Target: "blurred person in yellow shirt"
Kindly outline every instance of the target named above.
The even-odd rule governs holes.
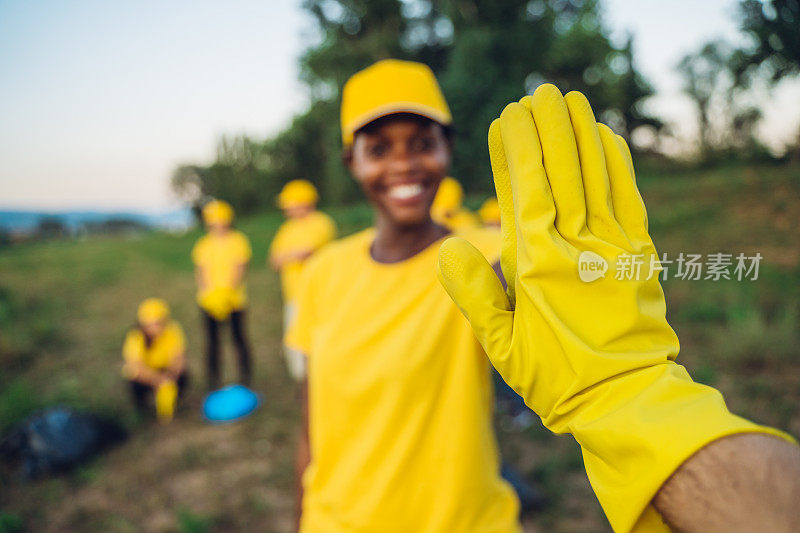
[[[135,406],[139,413],[146,413],[148,409],[148,396],[152,394],[158,418],[162,423],[172,420],[178,395],[182,392],[187,383],[186,360],[185,356],[186,346],[183,330],[178,323],[170,318],[170,311],[166,302],[158,298],[148,298],[139,305],[137,313],[137,326],[127,333],[122,350],[124,359],[123,376],[129,383]]]
[[[284,330],[287,330],[296,310],[295,302],[297,295],[301,272],[306,261],[320,248],[334,239],[337,231],[334,221],[326,214],[315,209],[320,196],[313,184],[306,180],[297,179],[288,182],[278,195],[277,203],[287,219],[279,228],[270,246],[268,261],[271,267],[280,273],[284,306]],[[303,378],[305,371],[305,360],[302,354],[285,346],[285,355],[288,369],[291,376],[298,381]]]
[[[431,217],[435,222],[452,230],[477,227],[481,225],[479,218],[472,212],[463,206],[463,199],[464,193],[461,184],[455,179],[451,177],[445,177],[442,181],[437,192],[431,208]]]
[[[498,202],[494,196],[484,201],[478,211],[479,216],[482,222],[485,227],[491,227],[500,228],[500,210]]]
[[[304,429],[297,455],[301,506],[300,529],[303,533],[408,532],[486,533],[518,532],[519,503],[511,487],[500,477],[500,464],[492,423],[492,390],[488,362],[469,326],[438,283],[434,270],[438,246],[451,231],[433,221],[430,213],[436,192],[447,173],[452,153],[450,112],[431,70],[423,64],[386,59],[354,75],[345,85],[341,115],[345,162],[376,213],[374,227],[328,245],[312,257],[304,269],[297,299],[298,312],[287,333],[286,344],[307,356],[308,376],[304,388]],[[479,228],[454,230],[496,261],[499,257],[497,232]]]
[[[211,391],[220,387],[219,354],[219,329],[223,323],[230,322],[233,339],[238,353],[240,384],[249,385],[251,377],[251,361],[250,350],[245,331],[245,312],[247,300],[244,278],[252,253],[248,237],[231,226],[234,216],[233,208],[224,201],[214,200],[207,203],[202,210],[202,216],[208,233],[196,242],[191,254],[196,269],[197,297],[207,335],[206,353],[208,386]]]

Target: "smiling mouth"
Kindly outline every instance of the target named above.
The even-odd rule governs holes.
[[[395,200],[409,200],[422,194],[425,188],[419,183],[412,183],[410,184],[400,184],[390,187],[387,192],[388,197]]]

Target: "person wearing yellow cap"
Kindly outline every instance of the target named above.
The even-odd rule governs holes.
[[[488,362],[471,329],[435,278],[437,247],[451,231],[431,220],[430,210],[438,187],[447,174],[452,154],[451,114],[431,69],[418,63],[385,59],[354,75],[344,87],[341,115],[344,160],[375,211],[374,227],[328,245],[313,256],[303,270],[297,298],[297,314],[286,336],[286,344],[306,355],[309,372],[304,387],[304,430],[298,450],[298,474],[302,476],[299,525],[301,533],[350,533],[384,531],[498,533],[519,532],[519,502],[511,486],[500,476],[500,463],[492,423],[492,391]],[[455,230],[493,259],[500,259],[496,232],[475,228]]]
[[[122,350],[124,362],[122,373],[124,378],[129,382],[133,400],[138,412],[143,414],[148,411],[148,397],[152,394],[158,419],[162,422],[168,422],[173,418],[177,398],[183,391],[187,383],[187,377],[185,355],[186,345],[183,330],[177,322],[171,319],[168,305],[164,300],[157,298],[148,298],[139,305],[137,313],[137,325],[127,333]]]
[[[199,239],[192,250],[192,259],[196,267],[197,298],[207,335],[206,349],[208,386],[211,391],[220,386],[219,357],[219,329],[223,323],[230,322],[233,339],[238,353],[240,383],[249,386],[251,374],[250,348],[245,333],[245,311],[247,300],[244,280],[246,269],[252,254],[249,241],[245,235],[231,227],[235,213],[229,203],[219,200],[212,200],[203,207],[202,216],[208,233]]]
[[[312,254],[335,238],[337,229],[333,220],[326,214],[315,209],[319,198],[317,190],[308,180],[297,179],[287,182],[277,197],[277,203],[287,219],[279,228],[270,246],[268,259],[270,266],[280,272],[284,307],[284,330],[286,330],[295,313],[295,302],[301,272],[304,264]],[[301,380],[305,371],[305,361],[303,356],[295,350],[285,346],[285,357],[290,375],[296,380]]]
[[[431,216],[434,221],[452,230],[477,227],[481,224],[477,216],[468,209],[463,206],[463,188],[457,180],[451,177],[446,177],[441,183],[431,208]]]

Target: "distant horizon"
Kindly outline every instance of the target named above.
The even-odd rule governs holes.
[[[89,209],[48,210],[6,209],[0,207],[0,231],[29,234],[33,231],[44,221],[50,219],[55,219],[72,231],[76,231],[90,224],[95,224],[107,222],[114,220],[129,220],[153,228],[187,228],[195,224],[195,217],[191,209],[187,207],[162,211]]]

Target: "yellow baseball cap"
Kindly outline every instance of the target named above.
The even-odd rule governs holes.
[[[137,313],[137,317],[140,324],[146,324],[165,320],[169,317],[170,313],[168,305],[163,299],[157,298],[148,298],[139,305]]]
[[[278,195],[277,200],[278,206],[282,209],[306,205],[315,205],[319,199],[318,191],[312,183],[306,180],[300,179],[296,179],[286,183]]]
[[[395,113],[412,113],[428,118],[446,126],[452,124],[452,117],[448,106],[433,72],[428,66],[421,63],[391,59],[382,60],[355,74],[347,81],[343,89],[341,113],[341,127],[343,144],[348,147],[352,144],[355,131],[378,118]]]
[[[202,215],[203,219],[206,224],[230,224],[234,217],[234,210],[230,204],[221,200],[212,200],[205,205],[202,210]]]
[[[448,176],[443,179],[440,184],[434,199],[431,209],[432,213],[443,214],[455,211],[462,207],[463,197],[464,193],[461,184],[455,178]]]

